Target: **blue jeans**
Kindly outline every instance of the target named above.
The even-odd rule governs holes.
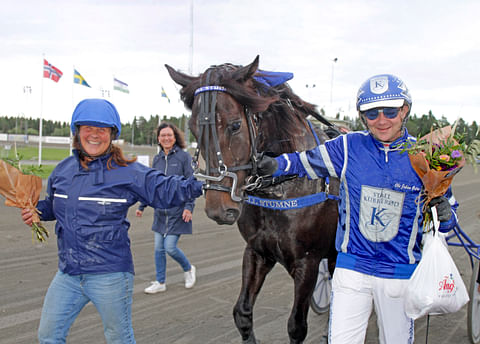
[[[184,272],[190,271],[191,267],[190,263],[183,252],[177,247],[177,243],[181,235],[165,235],[155,232],[154,233],[154,251],[155,255],[156,277],[157,281],[161,283],[165,283],[166,277],[166,252],[172,258],[179,263],[182,268]]]
[[[50,344],[65,343],[68,332],[75,319],[86,304],[90,301],[94,304],[100,315],[103,323],[105,340],[109,344],[135,344],[131,318],[131,311],[133,287],[133,274],[126,272],[122,272],[98,274],[71,275],[58,271],[51,283],[46,294],[43,306],[38,334],[40,344]]]

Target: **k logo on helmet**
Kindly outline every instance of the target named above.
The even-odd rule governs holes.
[[[372,93],[377,94],[381,94],[387,91],[388,89],[388,77],[386,76],[380,76],[378,77],[372,78],[370,81],[370,89]]]

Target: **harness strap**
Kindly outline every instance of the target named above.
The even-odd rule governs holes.
[[[315,131],[311,122],[307,119],[307,122],[315,139],[317,146],[321,144],[321,143],[316,132]]]
[[[276,185],[284,182],[298,177],[295,175],[289,175],[287,176],[280,176],[276,177],[268,176],[263,176],[259,182],[257,178],[257,180],[250,188],[246,187],[251,191],[255,189],[261,189]],[[313,125],[308,119],[306,120],[313,135],[315,139],[317,145],[320,145],[321,143],[316,132],[315,131]],[[252,175],[255,176],[256,174],[256,165],[253,172],[252,170]],[[328,183],[328,179],[326,182]]]
[[[282,200],[266,199],[250,195],[249,194],[245,200],[246,203],[253,205],[271,209],[283,210],[296,209],[311,206],[325,201],[329,199],[338,201],[340,200],[339,196],[331,195],[324,192],[314,194],[296,198]]]

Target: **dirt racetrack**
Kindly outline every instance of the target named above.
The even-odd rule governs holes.
[[[143,290],[154,277],[153,248],[153,235],[150,229],[153,213],[152,208],[147,208],[142,218],[134,218],[134,208],[130,209],[131,228],[130,232],[136,272],[133,302],[133,323],[137,344],[167,343],[172,344],[215,344],[242,343],[233,321],[232,310],[238,294],[241,281],[241,265],[244,242],[235,226],[219,226],[207,218],[203,210],[204,201],[202,197],[197,202],[194,218],[194,235],[181,237],[180,245],[197,269],[197,283],[193,289],[188,290],[183,287],[183,274],[179,266],[168,257],[167,263],[167,292],[154,295],[145,295]],[[2,198],[0,208],[0,344],[29,344],[37,342],[36,335],[44,295],[52,278],[57,270],[56,244],[54,235],[44,244],[32,243],[30,231],[21,221],[19,209],[4,206]],[[277,265],[267,279],[256,304],[254,312],[255,334],[262,344],[280,344],[288,343],[286,324],[292,302],[293,284],[283,267]],[[471,167],[467,167],[454,179],[454,193],[460,204],[458,213],[461,226],[475,242],[480,243],[480,173],[475,175]],[[469,343],[467,329],[467,305],[462,310],[454,314],[430,317],[428,343]],[[102,324],[98,314],[90,303],[80,314],[71,329],[67,343],[78,344],[104,343]],[[309,331],[305,343],[319,343],[326,330],[327,314],[319,315],[309,311]],[[470,282],[471,269],[464,249],[451,247],[450,250],[468,288]],[[426,317],[416,321],[415,335],[417,343],[425,343]],[[378,343],[375,322],[372,315],[366,343]],[[53,223],[47,223],[49,230],[53,233]]]

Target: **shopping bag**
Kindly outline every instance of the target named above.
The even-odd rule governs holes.
[[[469,301],[468,292],[457,268],[452,258],[449,253],[445,239],[444,234],[433,230],[425,234],[425,243],[423,251],[423,256],[411,277],[405,293],[405,311],[408,316],[414,319],[417,319],[427,314],[435,315],[456,312]]]

